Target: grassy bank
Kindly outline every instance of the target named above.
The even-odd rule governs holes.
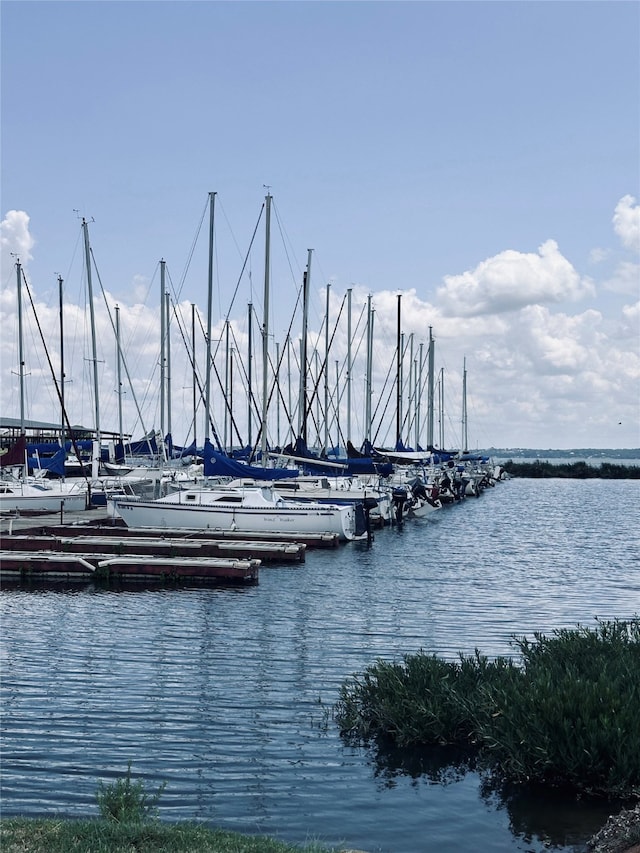
[[[243,835],[188,823],[169,825],[154,821],[123,823],[102,819],[90,820],[45,820],[21,818],[12,818],[0,820],[0,848],[3,853],[330,853],[335,850],[314,843],[302,846],[291,845],[268,837]]]

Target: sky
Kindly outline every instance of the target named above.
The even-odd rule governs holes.
[[[169,426],[177,443],[204,436],[203,405],[193,417],[193,372],[188,355],[194,320],[198,382],[204,383],[208,315],[216,366],[211,386],[212,428],[224,444],[256,439],[262,392],[262,334],[265,317],[270,359],[280,358],[280,397],[272,395],[268,411],[270,444],[287,440],[287,411],[296,432],[302,280],[309,255],[309,388],[321,374],[309,417],[322,422],[325,394],[330,403],[329,440],[363,441],[370,399],[374,444],[393,447],[397,430],[397,331],[403,351],[400,408],[404,444],[427,444],[426,350],[430,331],[435,342],[433,439],[437,447],[632,448],[640,447],[640,5],[635,2],[484,2],[313,2],[231,2],[2,0],[1,15],[1,161],[0,402],[2,416],[19,417],[21,376],[27,418],[59,422],[60,407],[47,357],[59,379],[61,327],[64,344],[65,400],[70,422],[118,432],[121,412],[124,431],[135,435]],[[169,351],[164,350],[165,406],[161,411],[161,260],[170,304]],[[92,351],[83,218],[91,246],[96,356]],[[18,357],[17,260],[23,271],[23,370]],[[249,303],[252,307],[252,381],[256,403],[249,421],[247,398]],[[271,195],[268,289],[265,284],[265,195]],[[351,383],[347,382],[347,292],[351,292]],[[365,326],[369,303],[373,312],[372,359],[367,367]],[[215,194],[213,247],[210,251],[210,192]],[[121,359],[114,341],[117,305]],[[463,416],[463,370],[466,374],[466,421]],[[58,277],[63,278],[62,324]]]

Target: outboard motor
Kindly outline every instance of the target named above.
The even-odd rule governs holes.
[[[406,488],[400,487],[395,487],[392,491],[392,504],[394,509],[394,513],[397,524],[400,525],[403,523],[403,518],[404,508],[407,502],[408,497]]]
[[[372,543],[373,537],[371,530],[371,521],[370,516],[371,510],[375,509],[378,505],[378,501],[374,498],[369,497],[365,497],[362,503],[365,521],[368,543]]]

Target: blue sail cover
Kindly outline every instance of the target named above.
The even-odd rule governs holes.
[[[276,480],[297,477],[299,472],[293,469],[280,469],[249,465],[238,461],[216,450],[208,439],[205,442],[203,454],[204,458],[204,476],[230,476],[236,478],[246,477],[261,480]]]
[[[203,447],[198,448],[194,442],[187,446],[181,446],[174,444],[171,433],[166,433],[165,442],[169,458],[174,459],[180,459],[185,457],[202,456],[203,452]]]
[[[154,457],[158,455],[158,447],[155,434],[141,440],[124,444],[117,442],[115,445],[115,462],[121,463],[125,461],[127,457],[133,456],[146,457]]]
[[[362,474],[374,474],[384,477],[390,476],[393,472],[393,466],[388,460],[381,456],[376,456],[370,445],[363,445],[363,449],[369,450],[368,454],[358,452],[349,441],[347,444],[347,458],[332,457],[328,458],[319,457],[311,453],[302,438],[298,437],[294,445],[290,445],[282,451],[293,456],[306,473],[313,474],[334,475],[339,474],[355,476]]]
[[[60,447],[54,455],[49,457],[28,456],[28,464],[29,472],[40,469],[46,470],[61,477],[65,477],[65,463],[66,453],[64,447]]]

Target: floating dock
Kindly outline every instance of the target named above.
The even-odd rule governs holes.
[[[122,556],[99,553],[66,553],[42,550],[1,549],[0,554],[0,579],[4,581],[39,581],[60,580],[85,582],[89,581],[116,582],[151,582],[167,584],[193,583],[224,584],[258,584],[260,559],[241,560],[229,558],[201,557],[164,557],[151,554]]]
[[[60,580],[84,582],[146,582],[159,583],[258,584],[260,567],[270,563],[299,563],[304,561],[307,547],[338,547],[339,541],[335,534],[310,534],[292,542],[290,534],[274,533],[262,535],[228,531],[128,529],[121,521],[95,515],[91,510],[65,514],[64,521],[54,513],[36,519],[19,515],[5,516],[0,519],[0,579],[8,582]]]

